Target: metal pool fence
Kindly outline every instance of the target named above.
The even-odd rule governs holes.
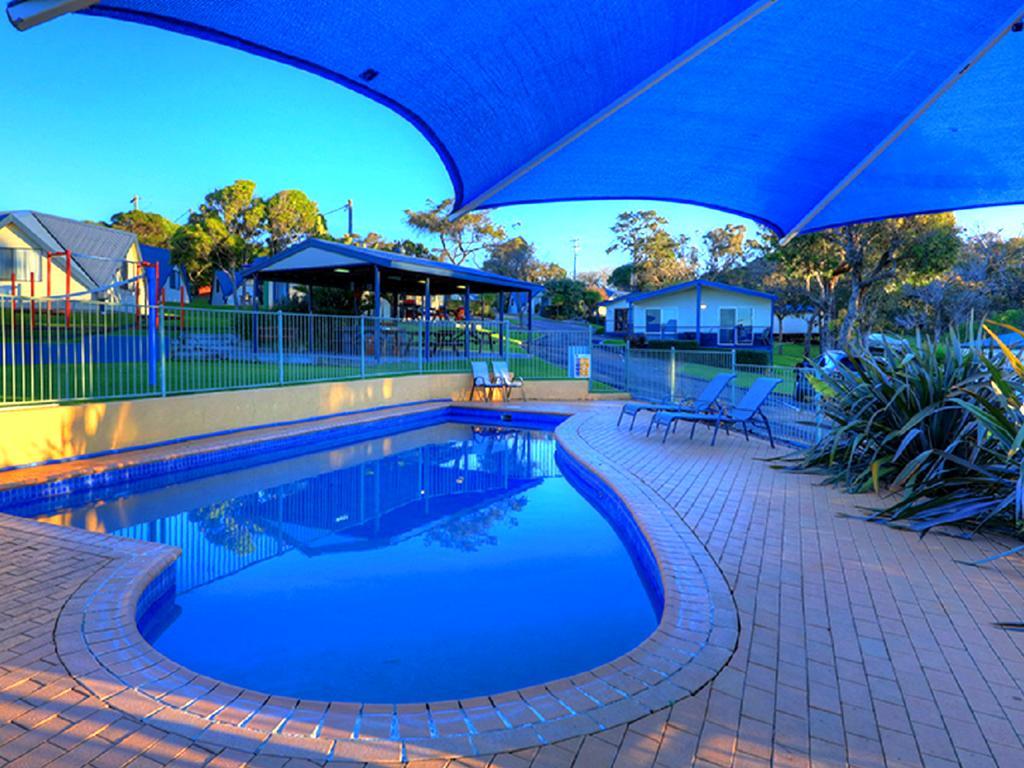
[[[496,321],[442,322],[166,305],[157,307],[0,296],[0,405],[145,397],[420,373],[468,372],[470,360],[506,360],[514,374],[526,380],[575,378],[574,358],[579,354],[591,354],[590,384],[594,391],[626,392],[639,399],[658,401],[694,397],[714,375],[724,370],[737,373],[726,400],[735,404],[759,375],[783,379],[764,409],[781,439],[808,444],[824,433],[816,398],[799,368],[737,364],[734,350],[670,350],[592,344],[590,329],[527,330]]]
[[[632,348],[628,346],[597,345],[592,348],[592,380],[613,389],[628,393],[638,399],[656,402],[694,398],[716,374],[729,370],[737,375],[725,395],[726,403],[737,404],[754,380],[760,377],[772,377],[782,379],[764,406],[776,437],[791,443],[810,444],[821,437],[825,430],[818,398],[811,387],[802,369],[780,366],[761,366],[736,363],[735,350],[687,350]]]
[[[523,330],[496,321],[430,322],[299,313],[172,306],[153,307],[0,296],[0,405],[156,396],[430,372],[469,372],[471,360],[507,360],[512,371],[524,379],[564,379],[572,377],[572,353],[590,351],[590,330]]]

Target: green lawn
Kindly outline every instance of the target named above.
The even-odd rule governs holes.
[[[792,367],[796,367],[804,358],[804,348],[802,343],[783,343],[774,345],[774,364],[779,366]],[[820,354],[820,346],[816,343],[812,343],[811,350],[812,361],[816,359]]]

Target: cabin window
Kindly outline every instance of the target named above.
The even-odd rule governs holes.
[[[629,310],[625,308],[618,308],[614,310],[614,332],[628,332],[629,316]]]
[[[719,312],[719,343],[731,345],[750,345],[753,341],[753,307],[748,306],[744,307],[720,307]]]
[[[661,309],[647,309],[645,312],[645,332],[649,335],[661,333],[662,314]]]
[[[37,284],[45,279],[45,256],[40,252],[32,249],[22,248],[0,248],[0,280],[9,287],[10,278],[13,273],[17,282],[30,282],[30,275],[34,272]]]

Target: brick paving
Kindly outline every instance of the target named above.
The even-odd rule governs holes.
[[[723,645],[738,620],[728,651],[712,651],[700,662],[645,679],[644,660],[657,668],[658,658],[700,658],[671,625],[628,670],[608,664],[590,678],[436,709],[413,705],[392,712],[263,697],[256,702],[234,687],[186,677],[169,687],[165,660],[146,646],[126,641],[124,622],[146,582],[175,556],[166,548],[68,529],[56,529],[0,514],[0,767],[91,766],[98,768],[197,766],[300,768],[319,764],[376,765],[401,758],[392,741],[352,739],[353,721],[372,729],[410,725],[404,755],[416,768],[470,766],[530,767],[832,765],[1024,766],[1024,634],[997,629],[992,622],[1024,619],[1024,568],[1011,558],[978,569],[959,564],[1006,548],[1006,541],[916,535],[844,517],[878,500],[843,494],[811,477],[773,469],[767,444],[730,436],[711,449],[706,436],[672,438],[667,445],[614,426],[617,407],[587,406],[558,429],[563,446],[616,487],[655,543],[663,574],[692,556],[698,565],[684,567],[678,595],[692,597],[696,578],[723,585],[708,608],[686,603],[684,612],[697,617],[709,610]],[[619,675],[615,699],[593,709],[585,730],[562,731],[562,715],[584,688],[595,706],[612,675]],[[523,718],[532,730],[490,728],[495,709],[506,726]],[[669,694],[669,687],[691,676],[691,687]],[[518,739],[525,731],[533,740],[526,749]],[[136,676],[159,669],[151,681]],[[674,705],[657,706],[662,694]]]

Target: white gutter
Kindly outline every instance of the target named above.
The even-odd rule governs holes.
[[[97,4],[100,0],[22,0],[8,7],[7,11],[10,22],[20,31],[24,31],[63,15],[77,11]]]

